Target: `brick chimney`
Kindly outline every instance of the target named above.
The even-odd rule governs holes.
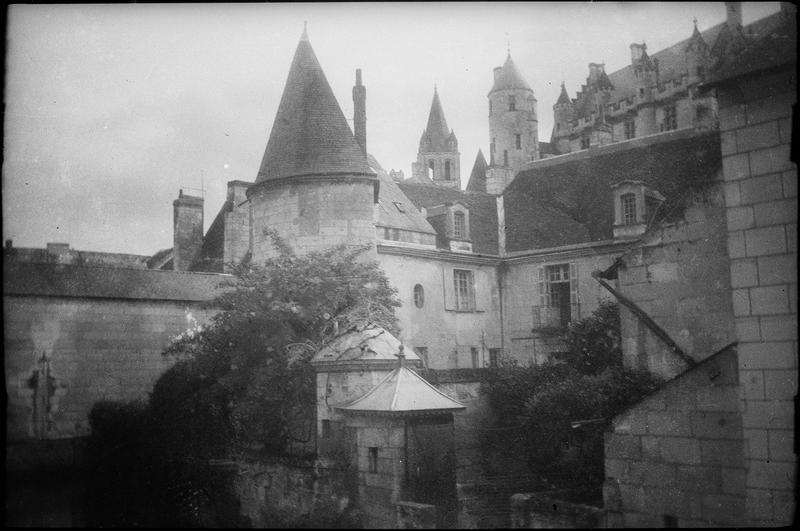
[[[184,271],[189,270],[193,262],[200,252],[203,240],[203,210],[204,198],[186,195],[180,190],[178,199],[173,202],[174,214],[173,270]]]
[[[741,2],[725,2],[726,10],[726,23],[730,30],[741,28],[742,22]]]
[[[365,154],[367,153],[366,136],[366,110],[365,106],[366,94],[366,89],[362,82],[362,73],[361,69],[356,69],[356,83],[353,88],[354,114],[354,135],[357,142],[361,147]]]
[[[646,44],[633,43],[630,45],[631,55],[631,61],[632,65],[636,65],[642,58],[646,49]]]

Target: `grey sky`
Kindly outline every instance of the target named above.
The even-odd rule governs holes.
[[[553,106],[563,78],[571,98],[588,75],[588,62],[604,62],[609,73],[630,63],[629,43],[645,41],[651,53],[690,36],[694,16],[701,31],[725,20],[724,3],[711,3],[307,4],[175,5],[17,5],[8,11],[5,136],[3,172],[3,237],[18,246],[42,247],[47,242],[68,242],[75,249],[149,254],[172,245],[172,202],[180,188],[199,187],[202,172],[206,190],[205,222],[207,229],[224,200],[226,182],[233,179],[251,181],[255,178],[297,42],[307,19],[309,38],[345,115],[351,119],[354,70],[361,67],[367,89],[367,130],[369,150],[386,169],[401,169],[409,176],[436,82],[448,122],[458,135],[464,184],[480,147],[488,154],[488,92],[492,83],[492,68],[503,64],[509,42],[515,63],[533,88],[538,102],[540,139],[549,141]],[[778,3],[743,3],[745,24],[778,10]]]

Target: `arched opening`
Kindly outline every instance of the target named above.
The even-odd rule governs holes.
[[[448,181],[451,180],[451,164],[449,160],[447,160],[446,162],[445,160],[444,171],[444,179]]]

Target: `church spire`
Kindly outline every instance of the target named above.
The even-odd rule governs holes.
[[[426,129],[424,135],[430,140],[430,151],[451,151],[447,146],[447,141],[451,134],[451,130],[448,126],[438,93],[437,85],[434,85],[434,93]]]

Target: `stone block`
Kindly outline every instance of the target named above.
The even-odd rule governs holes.
[[[750,160],[747,152],[734,155],[724,156],[722,161],[723,163],[723,176],[725,181],[730,181],[744,179],[750,177]]]
[[[797,340],[797,314],[789,314],[791,315],[771,316],[767,316],[761,317],[761,334],[763,338],[774,341]]]
[[[747,124],[747,106],[744,104],[738,104],[719,108],[719,116],[720,130],[726,131],[743,127]]]
[[[730,269],[731,275],[731,286],[734,288],[740,288],[754,286],[759,284],[757,263],[756,259],[752,258],[751,259],[737,260],[731,261]]]
[[[747,516],[751,519],[763,521],[771,521],[773,518],[773,499],[772,494],[769,490],[763,489],[747,488],[746,493],[746,499],[745,508]]]
[[[779,525],[789,525],[794,521],[797,502],[796,489],[784,491],[773,491],[773,497],[774,519],[775,523]]]
[[[779,285],[775,286],[755,287],[749,289],[750,303],[750,310],[752,315],[765,315],[787,313],[789,309],[788,296],[788,286],[784,285]],[[763,335],[764,330],[762,326],[762,336],[767,340],[772,339],[767,336]]]
[[[726,467],[721,469],[722,489],[722,493],[729,494],[744,495],[746,490],[746,469],[742,467],[732,468]]]
[[[754,218],[756,227],[763,227],[794,222],[797,220],[797,198],[790,198],[792,199],[778,200],[754,205]]]
[[[697,464],[701,462],[701,458],[700,441],[693,438],[683,437],[659,437],[660,456],[666,462],[688,464]]]
[[[797,358],[792,342],[763,342],[759,343],[741,343],[737,348],[739,355],[739,364],[741,369],[791,369],[795,367]]]
[[[741,524],[744,516],[744,500],[742,496],[726,494],[708,494],[703,497],[703,515],[709,522],[737,525]]]
[[[745,231],[745,240],[747,256],[757,256],[784,253],[786,252],[786,234],[783,226],[772,226],[768,227],[750,229]]]
[[[787,251],[791,253],[797,253],[797,223],[790,223],[785,225],[786,234],[787,240]]]
[[[628,476],[629,461],[622,459],[617,459],[605,458],[605,474],[606,478],[613,478],[623,480]]]
[[[757,261],[759,283],[763,286],[772,284],[797,283],[797,259],[796,254],[788,254],[786,255],[778,255],[759,257]]]
[[[647,412],[647,426],[648,434],[653,435],[688,436],[691,435],[691,426],[690,417],[688,412],[667,411],[663,412]]]
[[[773,401],[746,401],[745,410],[742,415],[742,424],[744,428],[783,429],[794,429],[794,411],[793,402],[787,401],[771,400]]]
[[[780,145],[772,147],[749,152],[749,165],[750,175],[755,176],[784,171],[792,169],[792,163],[790,157],[790,145]]]
[[[730,467],[738,467],[744,465],[744,444],[743,440],[727,439],[705,439],[700,441],[703,464],[710,465],[718,465]]]
[[[738,341],[761,341],[759,318],[754,317],[735,318],[735,326]]]
[[[741,205],[741,198],[739,185],[740,181],[731,181],[724,183],[723,189],[726,207],[735,207]]]
[[[750,298],[748,289],[733,289],[732,294],[733,312],[736,317],[750,315]]]
[[[768,370],[764,372],[764,379],[765,395],[767,399],[774,400],[791,400],[797,392],[798,380],[797,373],[793,370]]]
[[[762,370],[742,370],[740,374],[740,390],[743,399],[751,399],[762,400],[765,398],[764,379],[764,374]]]
[[[616,434],[618,433],[607,433],[605,441],[605,452],[606,458],[629,459],[641,459],[641,445],[639,436]]]
[[[768,458],[768,432],[764,429],[743,429],[743,434],[745,445],[745,457],[751,459],[764,459]]]
[[[743,230],[738,230],[730,232],[729,231],[727,244],[729,257],[733,259],[738,258],[745,257],[746,255],[745,239]]]
[[[760,176],[738,181],[740,188],[740,197],[741,203],[745,205],[750,204],[777,200],[783,198],[783,189],[781,173],[775,173],[773,174]]]
[[[769,457],[770,461],[777,461],[792,462],[796,461],[796,455],[794,452],[794,432],[787,430],[768,430]]]
[[[721,468],[714,466],[695,466],[679,465],[676,470],[676,486],[681,489],[690,492],[721,492],[722,488],[722,481]]]
[[[747,486],[755,488],[786,490],[790,490],[795,487],[796,471],[796,466],[794,462],[779,462],[755,460],[750,461],[747,474]]]
[[[660,444],[660,438],[656,436],[641,436],[641,451],[642,459],[648,461],[661,461]]]
[[[750,125],[736,130],[737,148],[738,152],[750,151],[776,145],[780,143],[780,138],[777,121],[770,121],[752,125]]]
[[[721,153],[723,156],[732,155],[737,153],[737,147],[736,130],[731,130],[729,131],[725,131],[720,134],[721,148]]]
[[[626,482],[631,483],[654,486],[671,486],[675,484],[676,478],[676,465],[670,464],[655,463],[643,461],[631,462]]]
[[[660,263],[647,266],[647,275],[650,281],[662,283],[673,282],[678,279],[678,267],[677,263]]]
[[[747,114],[748,122],[753,124],[767,121],[776,120],[786,117],[791,117],[791,108],[796,99],[795,95],[790,92],[783,92],[783,93],[771,95],[768,97],[763,97],[747,103]],[[778,87],[785,86],[785,83],[776,85]],[[762,90],[760,95],[764,95]]]
[[[797,191],[798,185],[797,172],[796,168],[782,173],[783,191],[784,197],[788,198],[797,197]]]
[[[739,391],[737,387],[733,385],[720,386],[718,385],[710,385],[701,387],[697,389],[697,407],[699,411],[692,412],[692,424],[696,421],[701,422],[703,418],[712,419],[713,413],[718,412],[722,414],[729,414],[738,413],[739,409]],[[699,432],[692,430],[697,436]]]

